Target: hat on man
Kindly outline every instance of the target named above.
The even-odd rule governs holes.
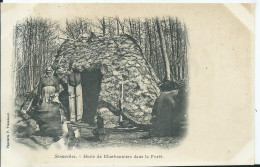
[[[160,91],[170,91],[176,89],[177,89],[176,84],[172,81],[167,81],[163,82],[160,86],[159,84],[159,88],[162,90]]]

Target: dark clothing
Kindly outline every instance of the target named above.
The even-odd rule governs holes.
[[[59,96],[59,100],[65,108],[67,112],[68,110],[69,112],[69,97],[68,92],[66,89],[64,90],[61,92],[60,92]],[[67,115],[68,121],[70,117],[68,116],[70,115]]]
[[[52,111],[46,110],[48,111],[39,110],[37,113],[37,120],[36,118],[38,125],[39,123],[40,130],[39,135],[44,136],[48,136],[56,138],[62,135],[62,128],[61,115],[59,110],[57,109],[53,109]]]
[[[80,73],[76,73],[74,72],[68,75],[68,84],[72,86],[76,86],[80,84],[81,84],[81,74]]]
[[[104,124],[104,120],[99,114],[97,117],[97,129],[96,127],[93,131],[94,139],[96,140],[103,141],[105,138],[105,133]]]
[[[104,120],[101,116],[97,116],[97,127],[100,128],[104,128]]]
[[[177,107],[178,101],[177,99],[178,91],[173,90],[173,91],[166,92],[162,92],[160,96],[157,98],[153,107],[152,114],[153,117],[151,121],[155,133],[160,136],[169,136],[173,135],[175,127],[176,122],[179,114],[179,111]]]

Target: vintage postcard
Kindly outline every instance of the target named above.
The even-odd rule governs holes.
[[[1,4],[1,164],[6,167],[23,166],[136,166],[177,165],[213,165],[254,164],[254,4],[158,4]]]

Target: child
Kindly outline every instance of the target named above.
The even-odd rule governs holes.
[[[98,114],[97,119],[97,129],[96,127],[93,131],[94,139],[99,141],[103,141],[105,138],[105,133],[104,124],[104,120],[101,116],[101,113],[100,112],[96,113]]]

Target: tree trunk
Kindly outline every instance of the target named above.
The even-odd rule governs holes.
[[[173,22],[172,18],[169,18],[169,22],[170,32],[171,45],[172,53],[172,59],[171,59],[173,63],[176,59],[175,55],[174,42],[174,35],[173,37],[174,31],[173,26]],[[172,77],[173,75],[175,78],[176,74],[176,71],[172,65],[174,64],[171,64],[172,73]]]
[[[141,32],[141,24],[139,18],[138,20],[138,32],[140,45],[140,47],[142,43]]]
[[[18,69],[17,63],[18,64],[17,60],[18,62],[17,58],[18,54],[17,56],[17,27],[18,26],[14,27],[13,32],[13,38],[14,44],[13,42],[14,49],[13,60],[12,69],[14,69],[13,78],[13,85],[12,89],[14,90],[14,94],[16,97],[17,93],[17,90],[16,87],[17,89],[16,85],[17,87],[16,80],[17,79],[16,76],[17,72],[16,69]]]
[[[168,57],[166,52],[166,48],[164,36],[162,32],[161,23],[157,17],[156,19],[157,29],[159,37],[160,45],[161,50],[164,63],[165,71],[165,80],[166,80],[170,81],[171,77],[170,79],[170,66]]]
[[[150,58],[149,56],[150,59],[149,60],[151,64],[152,56],[152,45],[151,38],[151,34],[149,26],[149,22],[147,20],[147,27],[148,37],[150,49]]]
[[[188,53],[187,48],[188,42],[187,33],[187,29],[184,23],[184,41],[185,49],[184,64],[184,71],[185,69],[184,74],[184,79],[188,79],[188,61],[187,54],[188,54],[187,51]]]
[[[130,18],[129,19],[129,24],[130,34],[133,35],[132,26],[132,24]]]
[[[155,41],[154,39],[155,47],[155,54],[156,58],[155,56],[156,62],[156,68],[158,79],[160,75],[159,70],[159,62],[158,58],[157,45],[157,39],[156,35],[155,24],[153,27],[154,31],[154,35]]]
[[[119,24],[119,20],[120,19],[116,18],[117,24],[117,34],[119,37],[120,33],[119,28],[120,30]]]
[[[103,36],[105,36],[106,32],[106,27],[105,18],[103,16],[102,22],[102,26]]]
[[[124,26],[125,23],[125,19],[123,24],[122,22],[120,22],[119,18],[118,21],[120,25],[122,33],[123,35],[124,33],[124,28],[125,24]]]

